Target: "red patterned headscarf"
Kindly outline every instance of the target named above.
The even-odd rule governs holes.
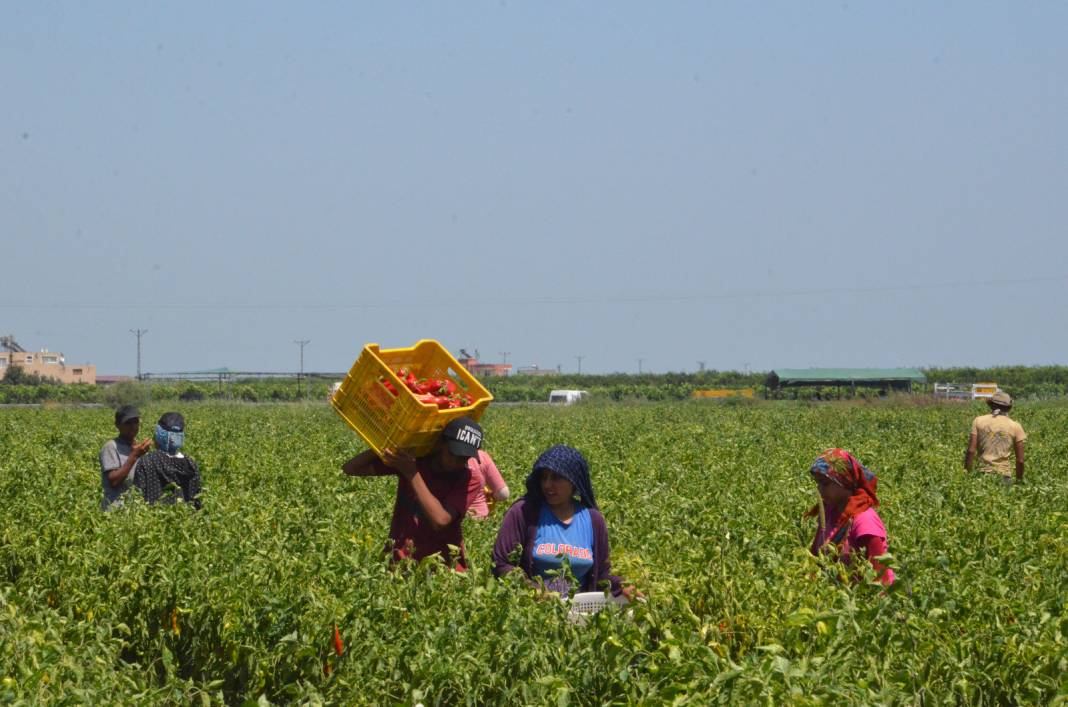
[[[814,477],[825,477],[853,493],[845,506],[830,537],[830,541],[837,543],[844,539],[853,518],[868,509],[879,505],[877,494],[877,477],[847,451],[839,448],[833,448],[827,450],[817,458],[810,468],[810,474]],[[809,517],[819,515],[820,506],[818,504],[805,513],[805,517]]]

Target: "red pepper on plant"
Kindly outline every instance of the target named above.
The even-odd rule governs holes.
[[[337,625],[335,623],[334,628],[334,647],[337,655],[340,656],[344,653],[344,645],[340,636],[339,630]]]

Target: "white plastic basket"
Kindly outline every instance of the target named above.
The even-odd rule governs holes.
[[[570,600],[570,607],[568,618],[570,622],[581,625],[585,623],[587,617],[599,613],[613,601],[603,592],[581,592],[574,595]]]

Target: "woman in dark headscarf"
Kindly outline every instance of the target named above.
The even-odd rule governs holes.
[[[629,600],[638,594],[632,586],[624,587],[619,577],[610,574],[609,545],[605,521],[597,506],[586,461],[579,451],[569,446],[557,445],[547,450],[538,458],[526,480],[526,494],[506,512],[493,550],[494,574],[499,577],[518,568],[531,580],[540,578],[548,589],[567,595],[573,587],[568,575],[573,575],[578,591],[594,591],[609,585],[613,595]],[[565,571],[565,558],[570,571]]]
[[[819,524],[810,551],[817,554],[832,546],[836,547],[842,560],[849,563],[853,551],[861,549],[874,568],[880,582],[888,586],[896,579],[892,570],[874,559],[887,553],[887,535],[884,524],[874,508],[880,504],[876,494],[877,477],[847,451],[835,447],[821,454],[810,468],[810,474],[817,485],[819,496],[817,505],[806,513],[805,517],[819,516]]]
[[[162,415],[153,433],[156,450],[140,458],[133,484],[141,490],[146,502],[150,504],[160,503],[172,504],[179,500],[190,503],[197,509],[201,509],[201,501],[198,497],[201,491],[201,479],[197,463],[179,451],[184,443],[184,418],[180,413],[172,412]]]

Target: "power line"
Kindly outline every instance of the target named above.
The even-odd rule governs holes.
[[[716,293],[701,292],[630,295],[623,293],[602,296],[592,295],[578,295],[567,297],[523,298],[498,298],[468,301],[433,299],[389,300],[358,302],[290,302],[228,303],[224,302],[192,303],[131,304],[122,302],[100,303],[71,302],[67,303],[0,303],[0,309],[52,309],[75,310],[101,309],[118,310],[204,310],[208,309],[247,310],[277,310],[281,309],[308,310],[386,309],[399,308],[453,308],[461,304],[465,307],[484,307],[547,306],[593,304],[640,304],[647,303],[803,297],[838,294],[870,294],[963,288],[1005,286],[1066,281],[1068,274],[1060,276],[962,281],[859,287],[739,291]]]

